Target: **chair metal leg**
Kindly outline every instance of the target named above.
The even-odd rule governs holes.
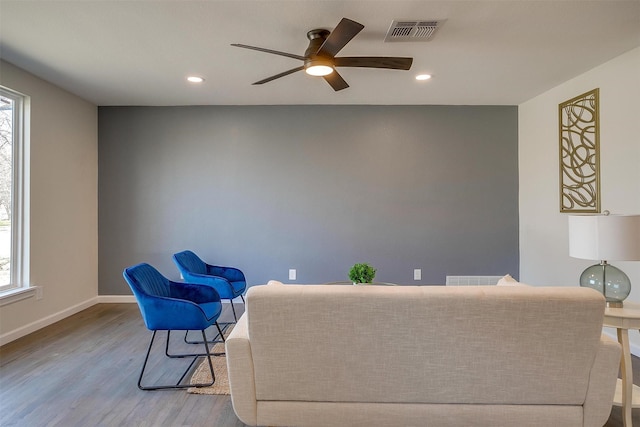
[[[165,355],[170,358],[180,358],[200,356],[205,356],[205,353],[197,353],[177,354],[173,354],[169,353],[169,349],[170,333],[172,331],[168,331],[167,335],[167,339],[165,347]],[[223,341],[213,339],[205,341],[208,344],[213,344],[225,342],[223,337]],[[190,344],[205,344],[200,340],[198,341],[184,341]],[[218,353],[209,353],[217,356],[226,354],[223,351]],[[220,336],[221,333],[220,328],[216,321],[216,326],[219,332],[216,337]],[[207,351],[209,348],[207,345]]]
[[[226,342],[226,340],[224,336],[223,331],[220,327],[219,323],[217,322],[215,323],[217,330],[218,328],[219,335],[222,341],[222,342]],[[225,325],[225,330],[227,326],[228,328],[228,325]]]
[[[237,319],[236,312],[234,307],[233,298],[231,298],[229,299],[231,306],[235,323],[237,323]]]
[[[206,356],[211,375],[212,381],[209,383],[201,383],[191,384],[192,387],[205,387],[210,386],[214,384],[216,379],[211,360],[211,354],[208,347],[206,335],[204,330],[201,331],[205,348],[207,354]]]
[[[233,314],[234,320],[233,324],[237,323],[238,320],[237,315],[235,308],[234,302],[234,298],[229,298],[229,302],[230,302]],[[243,294],[239,295],[242,300],[243,304],[245,304],[245,300]]]
[[[223,326],[222,330],[218,322],[215,323],[218,330],[218,334],[214,336],[215,337],[207,342],[210,344],[222,343],[226,341],[223,332],[228,328],[229,324],[224,324],[224,328]],[[193,341],[188,339],[188,335],[189,331],[185,331],[184,342],[188,344],[202,344],[202,341]],[[220,337],[220,340],[217,338]],[[167,347],[168,349],[168,344]]]
[[[237,323],[237,319],[236,312],[234,307],[233,298],[231,298],[230,301],[232,309],[235,322],[233,323]],[[242,300],[243,304],[245,304],[245,300],[243,295],[240,295],[240,296]]]
[[[205,353],[201,354],[187,354],[170,356],[168,353],[170,331],[167,332],[167,341],[165,349],[165,354],[170,357],[186,357],[193,356],[193,359],[189,365],[175,385],[159,385],[143,386],[142,381],[148,360],[157,331],[154,331],[148,348],[140,375],[137,384],[139,389],[144,390],[177,389],[191,387],[204,387],[213,385],[215,381],[215,376],[211,360],[211,354],[208,347],[206,335],[204,330],[201,331],[205,348]],[[197,359],[203,355],[207,358],[212,380],[210,383],[189,384],[181,384],[187,374],[191,369]]]

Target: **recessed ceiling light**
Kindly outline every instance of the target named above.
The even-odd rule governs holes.
[[[188,76],[187,79],[189,82],[194,83],[200,83],[204,81],[205,80],[201,77],[197,76]]]
[[[416,80],[421,80],[419,81],[427,80],[431,79],[432,76],[428,74],[420,74],[415,77]]]

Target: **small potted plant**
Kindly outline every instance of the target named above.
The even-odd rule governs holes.
[[[366,263],[357,263],[349,270],[349,279],[355,284],[368,284],[372,283],[376,273],[376,269]]]

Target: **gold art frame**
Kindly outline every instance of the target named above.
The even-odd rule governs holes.
[[[590,91],[559,104],[559,152],[560,174],[560,212],[600,213],[600,157],[599,148],[600,144],[599,107],[599,88]]]

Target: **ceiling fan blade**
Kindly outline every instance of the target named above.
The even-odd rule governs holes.
[[[334,70],[331,74],[322,77],[331,85],[331,87],[336,91],[337,91],[345,89],[349,87],[349,86],[346,82],[340,75],[337,71]]]
[[[282,77],[286,76],[295,72],[300,71],[304,69],[304,66],[300,66],[283,72],[278,74],[253,83],[253,85],[258,85],[263,84]]]
[[[379,68],[405,70],[409,70],[412,64],[413,58],[397,57],[336,57],[334,60],[334,66],[339,67],[356,67]]]
[[[277,51],[269,49],[241,44],[231,44],[231,46],[254,50],[272,54],[283,56],[304,61],[306,57],[298,55],[285,52]]]
[[[343,18],[329,35],[320,48],[317,53],[317,55],[324,56],[334,56],[352,39],[365,27],[363,25],[347,18]]]

